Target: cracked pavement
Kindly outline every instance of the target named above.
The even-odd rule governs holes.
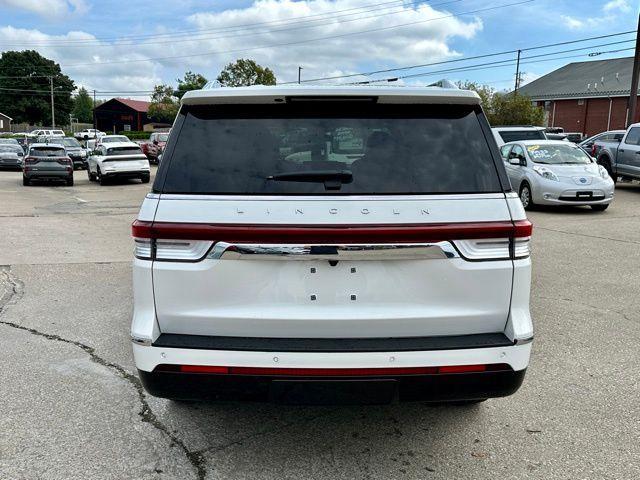
[[[128,229],[149,186],[133,182],[104,187],[89,183],[84,172],[77,171],[75,187],[39,186],[22,188],[19,172],[0,172],[0,230],[4,244],[0,252],[0,386],[0,478],[5,479],[366,479],[591,478],[632,479],[640,469],[640,357],[637,346],[640,335],[640,246],[640,184],[620,184],[613,204],[604,214],[585,209],[545,209],[530,213],[535,226],[532,310],[537,329],[532,362],[522,389],[512,397],[492,400],[471,408],[409,404],[368,407],[313,407],[236,403],[177,403],[145,395],[136,376],[128,336],[131,307],[131,243]]]

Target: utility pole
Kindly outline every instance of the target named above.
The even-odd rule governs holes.
[[[96,126],[96,118],[95,114],[96,102],[96,91],[94,88],[93,93],[93,128],[95,132]]]
[[[304,68],[300,66],[298,68],[298,84],[301,84],[301,70]]]
[[[520,73],[520,60],[521,50],[517,50],[517,61],[516,66],[515,83],[514,94],[518,94],[517,93],[519,87]]]
[[[640,73],[640,15],[639,13],[638,22],[638,27],[635,48],[635,52],[630,93],[630,96],[628,106],[628,115],[626,125],[627,126],[634,122],[637,105],[638,86]]]
[[[53,127],[55,127],[55,107],[54,103],[53,82],[53,76],[49,76],[50,84],[50,88],[51,106],[52,126]]]

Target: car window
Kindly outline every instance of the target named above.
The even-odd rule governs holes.
[[[526,146],[529,156],[533,162],[543,164],[587,164],[591,163],[591,159],[581,148],[569,144],[565,145],[559,144],[535,144]]]
[[[335,194],[496,192],[501,190],[498,174],[474,107],[373,105],[351,102],[312,104],[293,102],[288,104],[258,107],[247,105],[220,106],[183,106],[180,114],[184,121],[170,158],[162,160],[168,164],[163,189],[166,193],[235,194]],[[345,172],[349,179],[340,183],[337,189],[330,189],[325,181],[309,178],[318,172]]]
[[[544,132],[541,130],[531,129],[529,130],[509,130],[499,131],[500,136],[505,143],[517,141],[530,140],[541,140],[546,139]]]
[[[35,147],[30,149],[29,154],[30,156],[39,157],[55,157],[66,156],[66,152],[65,152],[64,148],[58,148],[51,146]]]
[[[629,131],[625,140],[626,145],[627,144],[634,145],[640,145],[640,127],[634,127],[629,130]]]
[[[62,139],[62,144],[67,147],[74,147],[79,148],[81,147],[79,143],[75,138],[70,137],[66,137]]]
[[[613,135],[613,139],[612,140],[620,142],[624,136],[624,133],[617,133]]]
[[[524,152],[523,148],[519,145],[515,145],[511,151],[509,155],[509,158],[526,158],[524,154]]]
[[[140,148],[131,146],[132,147],[116,147],[108,148],[106,152],[107,156],[120,155],[132,155],[141,154],[142,152]]]
[[[103,143],[116,143],[129,142],[129,138],[125,136],[113,136],[109,137],[105,137],[100,141]]]
[[[504,160],[508,159],[510,149],[512,148],[512,145],[505,145],[501,147],[501,155]]]

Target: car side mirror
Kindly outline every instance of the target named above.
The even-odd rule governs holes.
[[[156,145],[158,145],[159,141],[157,140],[153,140],[153,144]]]
[[[527,166],[527,162],[525,158],[526,157],[520,156],[518,157],[519,163],[519,165],[522,166],[526,167]]]

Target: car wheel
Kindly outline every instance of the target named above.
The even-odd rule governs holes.
[[[103,186],[107,184],[107,178],[102,175],[99,166],[97,169],[96,177],[101,186]]]
[[[142,183],[149,183],[150,179],[150,175],[143,175],[141,178]]]
[[[595,205],[591,205],[591,208],[595,211],[605,211],[609,206],[609,204],[597,204]]]
[[[31,185],[31,181],[26,177],[23,176],[23,186],[29,186]]]
[[[96,179],[95,175],[91,172],[90,168],[87,168],[87,175],[90,182],[94,182]]]
[[[70,178],[66,180],[66,185],[68,186],[72,186],[74,185],[74,181],[73,177]]]
[[[532,197],[531,186],[526,182],[524,182],[521,187],[519,196],[525,210],[530,210],[533,208],[534,204]]]

